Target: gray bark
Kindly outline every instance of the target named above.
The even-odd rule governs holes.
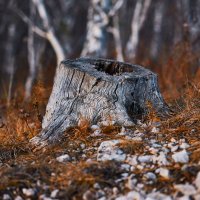
[[[44,146],[50,143],[57,141],[65,130],[74,126],[77,126],[83,118],[88,120],[92,124],[101,124],[103,122],[112,120],[115,124],[125,126],[131,126],[137,118],[147,112],[147,102],[151,102],[156,111],[163,114],[169,110],[161,95],[157,83],[157,75],[147,69],[140,66],[111,60],[99,59],[79,58],[81,59],[63,61],[57,69],[54,85],[46,110],[42,125],[42,130],[40,134],[32,139],[31,142],[36,145]]]

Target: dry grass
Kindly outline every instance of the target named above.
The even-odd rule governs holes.
[[[78,126],[71,129],[66,132],[63,138],[62,143],[49,147],[38,152],[32,152],[28,142],[30,138],[36,135],[41,129],[41,120],[50,90],[47,91],[43,85],[39,84],[34,88],[32,100],[28,103],[23,103],[22,98],[14,99],[10,107],[6,109],[5,101],[1,100],[0,105],[0,111],[2,114],[0,120],[0,159],[3,164],[0,168],[0,195],[9,188],[9,191],[16,189],[18,194],[25,198],[22,193],[21,188],[32,187],[37,188],[37,196],[44,193],[47,193],[58,187],[62,191],[60,198],[66,197],[66,199],[74,195],[74,199],[80,199],[81,195],[97,181],[103,186],[111,187],[116,186],[112,180],[118,177],[121,172],[117,163],[111,162],[105,163],[87,162],[87,159],[93,159],[96,155],[96,149],[102,141],[113,139],[124,139],[116,134],[120,132],[121,127],[110,125],[102,127],[102,135],[97,137],[91,137],[90,122],[86,119],[82,118]],[[161,123],[159,135],[162,135],[159,140],[170,140],[172,137],[178,139],[186,139],[190,144],[190,164],[198,163],[200,159],[200,87],[199,83],[200,77],[200,69],[196,67],[196,56],[192,55],[190,51],[190,47],[185,44],[176,47],[172,56],[159,73],[160,73],[160,82],[166,98],[171,97],[170,105],[174,112],[169,118],[162,119],[158,117],[150,104],[148,116],[143,119],[145,123],[150,124],[157,122]],[[168,192],[173,190],[172,187],[173,183],[182,178],[186,181],[194,177],[192,169],[188,169],[187,174],[180,174],[181,165],[173,165],[170,170],[174,175],[172,179],[166,181],[159,177],[156,184],[161,191]],[[145,146],[144,141],[131,141],[125,140],[119,145],[127,153],[134,154],[136,153],[141,154]],[[75,159],[69,163],[65,164],[57,162],[55,158],[65,152]],[[142,130],[146,132],[148,137],[154,137],[157,133],[151,133],[151,127]],[[84,144],[87,151],[83,152],[80,144]],[[42,189],[41,185],[48,185],[47,190]],[[142,178],[140,172],[138,172],[138,179]],[[152,185],[149,189],[150,190],[156,185]]]

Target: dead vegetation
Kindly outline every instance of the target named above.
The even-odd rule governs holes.
[[[79,126],[72,129],[65,133],[61,143],[36,152],[32,150],[29,144],[29,139],[38,134],[41,129],[41,120],[43,115],[49,92],[39,84],[34,88],[32,101],[28,103],[24,103],[20,98],[13,100],[9,109],[5,105],[5,101],[1,100],[0,107],[1,114],[0,123],[0,174],[1,178],[0,183],[0,195],[7,193],[13,197],[17,194],[25,198],[21,188],[36,188],[35,198],[42,194],[50,194],[53,189],[60,189],[58,199],[69,199],[73,196],[76,199],[80,199],[83,193],[90,188],[97,182],[103,187],[117,187],[120,191],[120,185],[117,185],[113,180],[118,178],[121,172],[117,163],[113,162],[100,163],[92,160],[96,155],[97,148],[102,141],[113,139],[120,139],[125,141],[119,144],[125,152],[131,154],[142,153],[145,147],[145,141],[133,141],[124,140],[123,136],[116,135],[120,132],[121,127],[110,125],[102,128],[101,136],[96,137],[92,137],[91,124],[85,119],[81,120]],[[164,67],[160,67],[164,70],[160,73],[160,82],[166,98],[172,98],[168,102],[173,112],[168,118],[162,119],[157,116],[153,110],[149,114],[142,122],[149,124],[144,128],[137,126],[132,128],[133,130],[137,128],[145,133],[147,138],[155,138],[166,141],[172,138],[180,139],[184,138],[190,145],[190,166],[181,173],[180,172],[182,165],[169,166],[172,175],[172,179],[168,180],[159,177],[155,183],[147,188],[148,191],[155,187],[161,192],[168,193],[173,191],[172,184],[178,182],[184,182],[194,178],[195,172],[199,171],[200,153],[200,87],[199,83],[200,77],[200,67],[192,68],[196,57],[191,54],[186,46],[184,51],[178,46],[175,52]],[[60,163],[56,161],[56,157],[64,153],[69,154],[72,159],[69,163]],[[160,130],[157,134],[150,131],[154,123],[160,123]],[[142,179],[141,172],[138,171],[138,179]],[[81,149],[81,145],[84,145],[86,150]]]

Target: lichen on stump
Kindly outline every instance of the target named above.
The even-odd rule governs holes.
[[[63,61],[57,69],[52,92],[46,109],[46,113],[43,120],[41,133],[30,141],[37,145],[45,145],[53,142],[60,138],[63,132],[69,128],[77,125],[82,118],[89,120],[92,125],[110,120],[114,121],[117,125],[128,126],[133,125],[135,120],[138,116],[146,113],[147,109],[147,102],[151,103],[153,107],[158,113],[162,113],[167,112],[168,108],[160,93],[157,82],[157,75],[149,70],[140,66],[111,60],[103,59],[79,58],[81,59]]]

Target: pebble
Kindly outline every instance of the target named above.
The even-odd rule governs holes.
[[[172,200],[172,198],[170,196],[163,194],[159,192],[153,192],[149,194],[148,194],[145,200]]]
[[[3,196],[3,200],[11,200],[11,198],[9,194],[4,194]]]
[[[178,191],[185,195],[192,195],[196,194],[197,191],[196,190],[194,186],[190,184],[186,183],[188,184],[180,184],[174,185],[174,188]]]
[[[172,159],[177,163],[188,163],[189,161],[189,157],[187,152],[185,151],[187,150],[182,150],[182,151],[175,153],[172,155]]]
[[[22,190],[23,194],[24,194],[29,197],[32,196],[34,196],[36,192],[35,189],[31,188],[26,189],[28,188],[23,188]]]
[[[158,171],[159,171],[159,175],[166,179],[169,179],[170,178],[169,174],[169,170],[166,168],[159,168]]]
[[[184,144],[183,142],[180,146],[181,149],[186,149],[190,147],[190,145],[184,142]]]
[[[143,200],[146,199],[142,196],[144,195],[142,195],[138,192],[134,191],[130,191],[127,195],[118,197],[114,200]]]
[[[24,199],[20,196],[16,196],[14,200],[22,200]]]
[[[131,174],[128,178],[127,187],[131,190],[132,190],[136,187],[137,181],[136,177],[135,179],[135,174]]]
[[[130,167],[132,167],[128,164],[122,164],[120,167],[121,169],[126,171],[130,171]]]
[[[101,136],[102,134],[101,135],[101,130],[97,130],[99,129],[95,130],[91,135],[93,137]]]
[[[132,155],[128,155],[126,161],[127,163],[133,166],[136,166],[138,164],[137,157],[138,156]]]
[[[153,127],[151,131],[153,133],[157,133],[161,130],[159,128]]]
[[[100,183],[94,183],[93,188],[98,189],[100,189],[101,188],[99,184]]]
[[[58,194],[59,191],[60,190],[56,189],[52,191],[50,196],[52,197],[50,198],[56,198],[56,197]]]
[[[90,127],[92,130],[95,130],[99,129],[100,131],[100,127],[97,125],[93,125]]]
[[[71,160],[69,155],[67,154],[63,154],[65,155],[62,155],[56,158],[57,161],[60,162],[67,162]]]
[[[197,176],[194,182],[195,185],[198,190],[200,191],[200,172],[198,172]]]
[[[120,149],[119,148],[117,145],[121,143],[120,142],[119,140],[108,140],[110,141],[105,141],[101,143],[98,149],[97,156],[97,160],[100,161],[114,160],[117,161],[124,161],[126,158],[126,154],[124,154],[124,152]]]
[[[157,163],[159,165],[169,165],[169,163],[166,157],[166,154],[165,153],[161,151],[161,153],[160,151],[158,156],[153,156],[153,163],[156,164]]]
[[[83,194],[83,200],[95,200],[96,199],[95,195],[92,191],[88,190]]]
[[[152,162],[152,155],[143,155],[145,156],[140,156],[138,157],[138,161],[141,163],[148,163]]]
[[[148,179],[149,180],[156,180],[156,175],[154,173],[150,172],[149,172],[145,174],[144,173],[144,177]]]

